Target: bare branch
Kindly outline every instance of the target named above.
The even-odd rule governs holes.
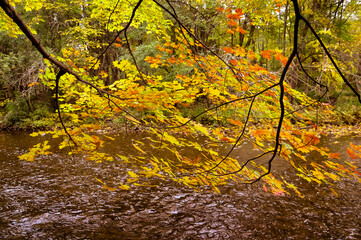
[[[56,106],[58,113],[59,120],[65,132],[68,136],[69,138],[74,144],[77,148],[77,145],[73,138],[72,137],[67,130],[67,129],[63,121],[60,109],[59,100],[59,83],[60,79],[65,73],[64,71],[60,70],[56,76],[55,97],[56,95]]]
[[[361,103],[361,95],[357,91],[350,83],[346,78],[338,66],[329,52],[325,45],[311,25],[307,19],[305,19],[299,12],[299,20],[301,20],[305,22],[305,23],[309,28],[319,43],[332,63],[343,80],[346,84],[352,91],[357,97],[360,103]],[[295,0],[293,0],[293,2],[298,2]]]

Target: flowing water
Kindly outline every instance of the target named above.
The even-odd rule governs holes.
[[[346,179],[335,184],[334,188],[338,189],[339,197],[335,196],[327,187],[309,183],[295,176],[294,172],[280,163],[274,167],[275,171],[287,171],[287,178],[299,187],[304,194],[304,199],[294,195],[274,196],[263,191],[261,184],[249,185],[231,184],[221,188],[222,195],[209,192],[197,192],[169,181],[155,180],[151,186],[133,188],[128,191],[110,191],[103,188],[97,177],[109,183],[123,181],[127,170],[124,165],[116,161],[98,164],[81,159],[74,159],[60,152],[31,163],[18,160],[17,156],[31,146],[34,140],[25,133],[0,133],[0,239],[361,239],[361,185],[354,179]],[[113,146],[108,146],[108,151],[123,151],[122,155],[133,154],[123,137],[118,137]],[[338,151],[346,147],[351,138],[338,139],[339,143],[331,145],[336,140],[331,137],[323,142]],[[239,149],[237,155],[247,154],[251,149]],[[361,168],[361,161],[354,163]],[[351,140],[360,143],[360,139]]]

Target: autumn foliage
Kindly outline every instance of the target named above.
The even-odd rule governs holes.
[[[59,149],[66,149],[69,154],[78,154],[91,161],[118,161],[130,168],[128,182],[119,183],[119,189],[126,190],[135,185],[143,185],[144,179],[153,177],[168,178],[196,189],[210,189],[220,193],[219,186],[232,181],[243,183],[252,183],[262,181],[262,188],[277,195],[294,192],[301,195],[297,187],[281,176],[270,173],[272,161],[284,161],[295,169],[300,177],[310,182],[329,184],[343,177],[353,177],[361,181],[360,174],[352,163],[342,161],[340,154],[319,146],[320,140],[325,133],[318,130],[312,113],[323,114],[332,114],[332,106],[319,108],[319,102],[301,91],[297,91],[286,81],[280,85],[281,70],[288,64],[288,59],[280,49],[255,49],[221,40],[217,49],[211,48],[195,34],[195,30],[177,21],[176,15],[170,8],[155,1],[133,1],[129,4],[121,3],[124,8],[114,8],[114,1],[88,1],[87,16],[67,20],[75,22],[61,34],[76,39],[63,46],[59,54],[55,58],[77,73],[84,82],[68,72],[59,78],[59,109],[66,126],[59,125],[47,131],[32,133],[32,136],[47,134],[60,139]],[[132,146],[138,154],[130,156],[119,153],[111,154],[104,151],[104,142],[114,140],[109,129],[109,119],[117,119],[131,128],[148,133],[145,141],[132,141]],[[222,22],[225,35],[234,39],[251,33],[243,26],[247,14],[246,10],[218,5],[210,9]],[[40,83],[52,90],[56,89],[55,81],[59,67],[50,61],[44,59],[45,67],[39,71]],[[36,145],[19,158],[33,162],[38,155],[51,154],[48,141]],[[140,53],[142,46],[128,36],[141,29],[148,38],[155,39],[147,50],[149,54],[144,56]],[[234,154],[236,148],[249,142],[255,150],[253,155],[247,158]],[[352,145],[346,150],[351,159],[360,158],[360,146]],[[46,9],[53,10],[61,3],[42,0]],[[285,1],[275,1],[272,12],[276,12],[285,6]],[[311,153],[318,154],[323,160],[317,163],[306,157]],[[30,10],[37,10],[23,1],[13,1],[12,4],[19,4]],[[268,61],[273,61],[273,66],[278,66],[279,71],[270,71],[267,67]],[[119,56],[110,60],[106,58],[108,53]],[[248,22],[249,29],[258,22]],[[100,27],[91,25],[95,21]],[[188,109],[201,109],[194,112]]]

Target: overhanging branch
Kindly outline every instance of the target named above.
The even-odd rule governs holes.
[[[91,87],[92,88],[96,89],[101,96],[105,94],[121,100],[127,100],[132,98],[121,98],[105,90],[98,87],[92,83],[83,79],[78,73],[74,71],[63,63],[58,60],[54,57],[48,52],[46,50],[43,46],[40,41],[31,31],[26,24],[22,19],[17,13],[15,9],[11,6],[7,0],[0,0],[0,5],[7,15],[12,19],[14,23],[16,23],[21,30],[31,42],[32,44],[44,58],[49,60],[52,63],[58,67],[65,73],[68,73],[74,76],[78,81]]]

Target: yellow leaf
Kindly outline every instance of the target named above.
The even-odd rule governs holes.
[[[128,182],[131,183],[137,182],[139,179],[137,178],[133,178],[131,179],[127,179]]]
[[[134,144],[133,145],[134,147],[141,152],[145,154],[145,152],[138,146]]]
[[[217,187],[213,185],[212,188],[212,190],[219,194],[221,193],[218,187]]]
[[[174,137],[170,135],[166,132],[165,132],[163,136],[164,136],[165,140],[168,140],[166,141],[170,142],[175,145],[181,145],[178,140]]]
[[[130,116],[126,115],[126,118],[131,121],[135,123],[140,124],[140,122],[136,119]]]
[[[120,183],[121,184],[117,187],[120,189],[125,190],[129,190],[130,188],[130,186]]]
[[[144,184],[134,183],[135,186],[139,186],[148,187],[157,187],[157,185]]]
[[[339,181],[340,180],[339,176],[336,175],[332,173],[325,172],[325,176],[326,175],[332,179],[336,181]]]
[[[144,176],[148,178],[151,177],[156,176],[164,178],[163,177],[163,176],[157,173],[158,169],[156,168],[152,169],[145,167],[142,168],[146,171],[139,171],[139,173],[144,175]]]
[[[34,132],[30,134],[31,137],[35,137],[39,135],[39,132]]]
[[[219,155],[218,152],[216,152],[210,149],[211,150],[208,150],[209,153],[213,155],[218,156]]]
[[[118,157],[126,162],[129,162],[129,158],[127,157],[122,155],[116,154]]]
[[[337,196],[338,198],[338,193],[332,188],[330,188],[331,192]]]
[[[104,182],[103,182],[99,179],[95,177],[96,181],[97,180],[104,185],[105,185]]]
[[[128,171],[128,173],[131,177],[136,178],[139,176],[135,173],[131,171]]]
[[[221,92],[217,89],[209,89],[209,93],[215,96],[218,96],[219,97]]]
[[[115,138],[103,135],[105,137],[111,140],[115,140]]]
[[[194,128],[198,131],[202,132],[204,135],[209,136],[209,132],[208,132],[207,128],[206,128],[203,126],[199,124],[196,124],[195,126],[194,124]]]

